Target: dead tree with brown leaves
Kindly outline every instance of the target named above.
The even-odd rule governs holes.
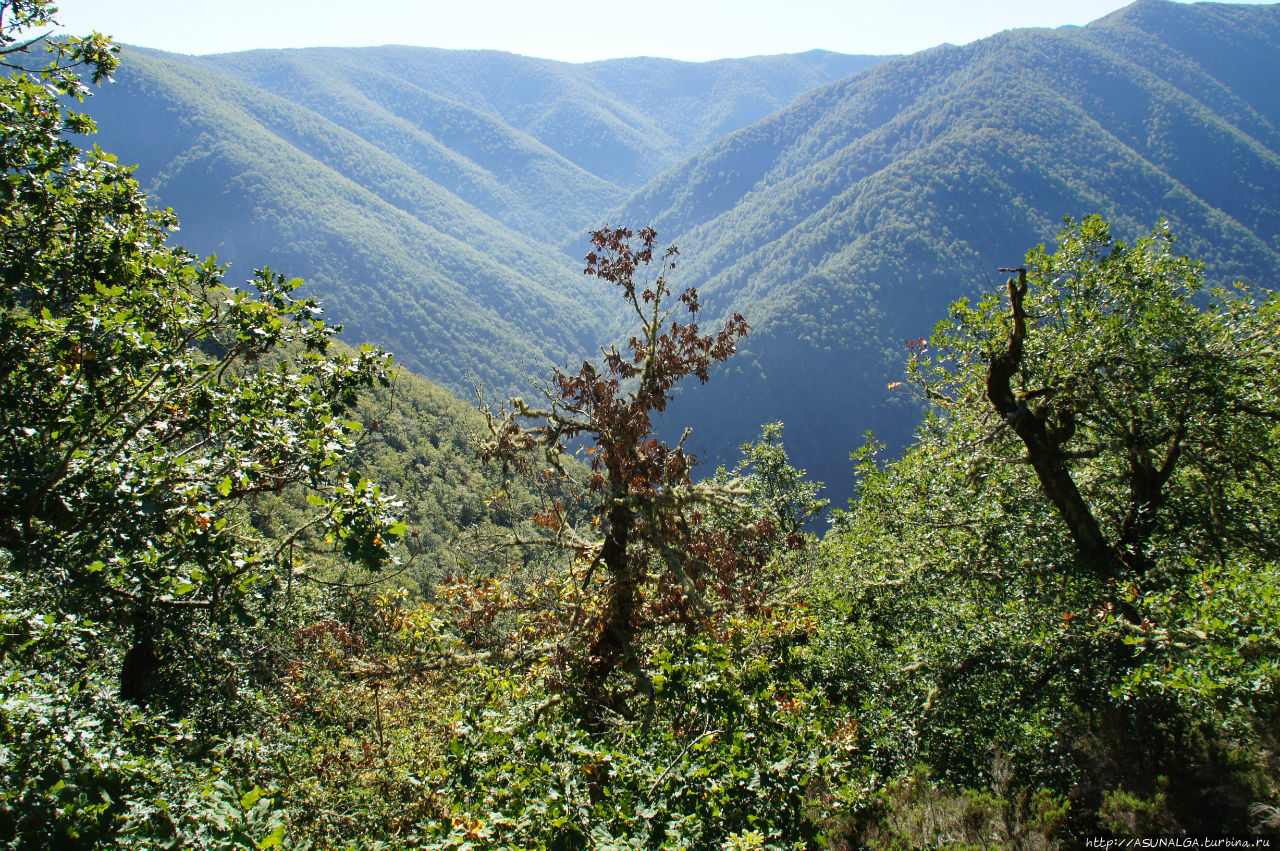
[[[728,505],[745,494],[735,483],[695,483],[690,475],[695,461],[683,447],[689,431],[672,447],[655,436],[653,416],[666,410],[674,385],[691,375],[708,382],[711,368],[731,356],[749,328],[741,314],[735,314],[715,333],[702,334],[696,321],[701,302],[693,286],[675,295],[666,278],[675,267],[676,247],[655,250],[657,235],[653,229],[606,228],[592,233],[584,273],[615,285],[638,321],[640,329],[621,352],[616,346],[602,347],[603,369],[585,361],[575,374],[556,369],[542,386],[540,406],[515,397],[500,412],[487,407],[489,434],[480,451],[481,457],[535,476],[542,470],[563,473],[570,446],[584,446],[591,460],[586,487],[595,534],[581,534],[570,524],[565,507],[558,503],[533,517],[554,542],[590,563],[587,581],[601,568],[605,573],[605,598],[597,615],[586,625],[585,695],[617,711],[620,702],[605,683],[615,672],[627,671],[636,692],[652,692],[636,651],[636,637],[646,617],[641,611],[647,590],[664,581],[680,588],[679,601],[695,614],[710,615],[716,604],[698,589],[704,558],[687,544],[700,511],[711,505]],[[650,280],[641,280],[653,263],[658,273]]]

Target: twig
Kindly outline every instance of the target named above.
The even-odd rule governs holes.
[[[651,798],[666,777],[683,758],[692,747],[704,738],[721,734],[723,730],[711,730],[701,734],[691,741],[671,763],[664,770],[654,782],[648,793],[648,797]]]

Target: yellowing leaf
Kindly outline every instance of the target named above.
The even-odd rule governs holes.
[[[281,825],[272,832],[257,842],[256,849],[266,849],[276,847],[282,844],[285,830],[285,825]]]
[[[243,809],[250,810],[265,793],[266,791],[255,785],[253,789],[245,794],[241,799],[240,803]]]

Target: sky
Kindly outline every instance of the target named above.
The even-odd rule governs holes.
[[[851,54],[906,54],[944,43],[962,44],[1011,28],[1081,25],[1126,5],[1126,0],[639,0],[635,2],[561,0],[263,0],[58,0],[59,18],[71,35],[98,29],[121,42],[182,53],[199,54],[263,48],[400,44],[461,49],[492,49],[573,62],[642,55],[698,61],[721,58],[804,51],[816,48]]]

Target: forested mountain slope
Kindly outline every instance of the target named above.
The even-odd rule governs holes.
[[[698,64],[644,59],[574,65],[496,53],[388,47],[353,50],[262,51],[212,57],[188,57],[128,48],[114,84],[90,102],[101,130],[94,141],[138,167],[137,177],[157,201],[183,211],[183,242],[233,264],[232,277],[242,277],[266,261],[300,275],[347,328],[348,340],[384,342],[407,365],[462,392],[470,374],[505,392],[523,386],[522,363],[535,372],[593,350],[610,326],[599,288],[583,288],[579,261],[586,229],[643,182],[720,134],[761,117],[805,89],[877,60],[819,52]]]
[[[635,189],[696,150],[782,107],[802,92],[881,61],[881,57],[851,56],[822,51],[695,63],[639,58],[572,64],[491,51],[454,51],[426,48],[386,47],[379,48],[261,51],[206,57],[200,63],[303,105],[347,127],[383,149],[419,166],[422,172],[491,214],[508,213],[480,198],[472,201],[468,181],[450,180],[446,170],[415,156],[419,149],[446,149],[533,215],[518,228],[533,234],[578,239],[581,226],[595,221],[608,195]],[[567,205],[559,214],[547,206],[550,202]]]
[[[384,343],[410,368],[461,392],[473,374],[497,393],[525,387],[523,375],[576,360],[622,332],[610,293],[586,285],[580,270],[586,228],[605,223],[657,226],[662,240],[681,246],[677,285],[697,285],[713,315],[743,310],[754,328],[744,351],[706,386],[679,399],[666,418],[673,433],[693,423],[692,448],[721,461],[768,420],[785,419],[795,459],[843,495],[851,481],[847,455],[869,427],[894,446],[905,440],[920,413],[912,401],[885,390],[901,376],[905,341],[925,337],[953,298],[987,288],[999,266],[1017,265],[1026,246],[1051,239],[1065,215],[1103,214],[1130,238],[1167,216],[1217,283],[1239,278],[1270,286],[1280,271],[1280,100],[1272,81],[1280,60],[1280,7],[1142,1],[1083,28],[1009,31],[978,42],[883,60],[818,53],[705,63],[636,59],[572,65],[497,53],[394,48],[264,51],[201,58],[127,50],[117,85],[93,99],[103,147],[141,165],[137,176],[160,201],[183,211],[183,241],[235,263],[234,278],[266,260],[303,276],[352,340]]]
[[[784,418],[799,461],[832,484],[847,478],[845,456],[868,427],[896,443],[918,415],[884,388],[901,376],[905,340],[925,337],[953,298],[991,286],[999,266],[1019,265],[1025,245],[1050,240],[1066,215],[1103,214],[1131,239],[1165,216],[1218,283],[1238,279],[1273,287],[1280,278],[1280,96],[1273,82],[1280,63],[1280,7],[1142,1],[1084,28],[1010,31],[963,47],[945,46],[894,61],[815,91],[788,108],[707,148],[640,192],[615,219],[650,222],[682,248],[684,280],[697,282],[712,309],[745,310],[755,330],[727,376],[692,394],[674,420],[695,422],[695,443],[718,455],[764,421]]]
[[[591,344],[599,333],[565,257],[539,241],[527,239],[344,128],[304,108],[256,88],[171,59],[129,51],[115,84],[92,101],[101,131],[95,141],[127,162],[140,162],[138,177],[159,202],[184,211],[182,239],[198,250],[232,263],[233,280],[266,263],[300,276],[347,328],[349,341],[385,341],[401,361],[459,389],[468,371],[487,382],[510,386],[520,361],[558,360]]]

